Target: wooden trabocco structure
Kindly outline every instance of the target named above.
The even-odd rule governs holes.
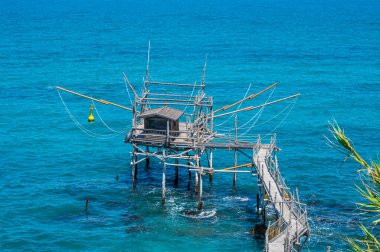
[[[303,244],[307,239],[309,232],[306,207],[300,203],[297,192],[292,194],[287,187],[279,171],[277,160],[276,136],[272,135],[271,140],[264,144],[259,135],[249,141],[239,139],[237,114],[253,110],[298,97],[299,93],[255,106],[239,107],[244,103],[275,87],[276,83],[231,104],[215,109],[213,99],[205,94],[205,81],[206,63],[203,72],[201,84],[191,84],[153,81],[149,81],[149,52],[148,61],[142,94],[139,96],[124,74],[124,78],[134,97],[131,108],[80,94],[60,87],[56,88],[97,102],[115,106],[132,111],[132,127],[124,141],[132,145],[131,160],[132,183],[135,188],[138,169],[138,164],[144,163],[149,167],[151,159],[156,159],[162,163],[162,205],[166,202],[166,179],[167,169],[175,169],[175,184],[178,184],[178,169],[186,169],[189,177],[189,188],[192,175],[195,182],[194,189],[198,197],[198,209],[202,210],[203,182],[204,176],[208,176],[211,182],[214,173],[227,173],[232,175],[232,182],[235,186],[237,174],[248,173],[257,177],[258,186],[257,203],[257,212],[262,218],[262,225],[265,229],[265,251],[287,251],[300,250]],[[233,152],[234,156],[233,164],[229,167],[221,168],[214,167],[214,153],[215,149],[225,149]],[[234,115],[234,126],[230,131],[235,133],[231,136],[218,133],[218,127],[213,123],[216,118]],[[249,159],[248,163],[239,163],[239,154]],[[268,223],[266,216],[272,212],[275,222]],[[180,92],[186,89],[192,90],[191,94]]]

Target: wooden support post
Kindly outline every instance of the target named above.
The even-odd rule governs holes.
[[[203,188],[203,178],[202,180],[203,169],[200,164],[199,158],[200,158],[198,154],[197,157],[197,165],[199,168],[198,167],[199,184],[199,197],[198,206],[198,210],[201,210],[203,206],[202,200]]]
[[[134,147],[133,146],[132,155],[131,164],[132,180],[132,185],[134,190],[136,186],[137,172],[137,163],[136,165],[137,157],[136,153],[137,149]]]
[[[137,160],[137,156],[136,154],[135,161],[135,173],[134,171],[135,182],[137,180],[138,168]]]
[[[188,170],[188,190],[192,189],[191,188],[191,173],[189,168]]]
[[[166,195],[165,197],[166,190],[165,186],[166,182],[166,154],[164,149],[163,152],[163,165],[162,182],[162,205],[165,205],[166,199]]]
[[[235,148],[234,153],[234,163],[235,167],[237,166],[237,151]],[[237,177],[236,172],[235,172],[233,174],[233,186],[237,185],[236,184],[236,179]],[[233,169],[235,170],[233,171],[236,171],[236,168]]]
[[[176,188],[178,185],[178,159],[175,159],[175,164],[176,164],[175,168],[175,172],[174,185]]]
[[[209,163],[209,168],[213,169],[213,151],[211,148],[210,152]],[[212,173],[209,173],[209,180],[211,184],[212,182],[213,177]]]
[[[165,147],[169,147],[170,143],[170,122],[171,121],[167,120],[167,126],[166,133],[165,144],[164,142]]]
[[[267,193],[268,193],[268,199],[270,194],[271,188],[271,181],[269,181],[269,189]]]
[[[148,169],[150,165],[150,160],[149,156],[146,156],[145,164],[145,168]],[[146,146],[146,153],[149,153],[149,148],[150,147]]]
[[[296,222],[296,245],[298,243],[299,245],[299,237],[298,222],[298,217],[295,222]]]
[[[260,198],[259,194],[256,194],[256,198],[257,210],[257,214],[260,215]]]
[[[293,197],[291,197],[290,207],[289,218],[289,226],[293,225],[292,224],[292,218],[294,203]]]
[[[199,184],[198,172],[195,172],[195,186],[194,190],[196,194],[198,194]],[[197,169],[199,169],[198,167]]]
[[[262,223],[265,227],[266,219],[266,205],[264,202],[262,213]]]
[[[188,191],[190,191],[191,187],[191,172],[189,168],[188,169]],[[187,165],[190,166],[190,162],[187,162]]]
[[[89,199],[90,198],[86,197],[85,210],[86,213],[88,209],[88,205]]]
[[[276,151],[274,155],[275,169],[275,180],[278,185],[279,183],[279,173],[278,162],[276,153]]]

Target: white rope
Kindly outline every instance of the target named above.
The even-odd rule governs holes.
[[[254,125],[260,117],[263,112],[265,107],[261,107],[259,111],[249,120],[245,123],[239,127],[237,128],[240,129],[244,129],[245,126],[249,123],[257,116],[259,117],[256,119]],[[274,92],[276,89],[276,88],[275,86],[272,90],[272,91],[269,95],[264,104],[268,102],[271,97],[272,99],[272,96]],[[252,128],[251,126],[250,128]]]
[[[100,120],[106,128],[107,128],[111,131],[118,134],[127,133],[125,132],[129,129],[127,128],[123,129],[119,131],[117,131],[113,129],[106,123],[105,122],[98,111],[95,105],[94,101],[92,101],[92,103],[96,113]]]
[[[237,128],[239,130],[248,129],[248,130],[252,128],[252,124],[250,127],[243,127],[245,126],[249,123],[256,118],[257,118],[254,123],[255,124],[260,117],[263,112],[265,107],[261,107],[257,113],[249,120],[241,126]],[[272,96],[276,88],[276,86],[271,92],[267,99],[265,103],[267,103]],[[221,127],[226,129],[222,129],[219,131],[228,131],[232,128],[228,127]]]
[[[255,121],[254,122],[246,131],[239,135],[237,136],[239,137],[243,136],[252,129],[260,118],[265,108],[266,107],[262,107],[258,113],[258,115]],[[265,103],[266,104],[269,100],[273,94],[275,89],[276,88],[274,88],[271,93],[268,97]],[[243,127],[253,120],[252,117],[249,121],[242,125],[242,127]]]
[[[236,113],[233,113],[230,117],[223,122],[219,124],[214,125],[217,126],[215,127],[221,126],[228,122],[231,118],[235,116]],[[247,96],[248,92],[249,92],[251,87],[251,83],[250,83],[248,88],[247,89],[243,98],[244,100]],[[240,109],[241,105],[242,107],[243,102],[241,102],[238,107],[237,109]]]
[[[116,136],[121,134],[114,134],[116,133],[101,135],[103,134],[98,134],[87,129],[82,125],[79,122],[75,117],[70,111],[68,107],[64,101],[58,89],[57,91],[59,96],[64,107],[70,118],[79,129],[84,133],[90,136],[95,138],[106,139],[114,138]]]
[[[252,127],[252,125],[249,127],[244,127],[257,117],[260,117],[264,110],[264,107],[261,107],[259,111],[253,116],[249,120],[239,127],[238,126],[238,130],[249,129],[253,128]],[[272,96],[274,92],[276,89],[276,87],[274,87],[274,88],[266,100],[265,103],[267,103]],[[229,127],[223,127],[223,126],[221,127],[225,129],[224,130],[222,129],[219,131],[227,131],[231,128]],[[256,122],[259,118],[257,118]]]
[[[130,102],[131,106],[133,106],[133,103],[130,95],[129,88],[127,85],[127,83],[125,79],[124,80],[125,88],[127,92]]]
[[[190,102],[192,98],[191,98],[193,95],[196,85],[196,81],[195,81],[192,91],[190,97],[188,101],[188,103]],[[183,110],[185,112],[188,106],[188,104],[187,104]]]
[[[283,119],[272,131],[264,136],[265,137],[266,137],[273,134],[276,130],[276,129],[280,127],[288,116],[293,109],[298,99],[297,97],[295,100],[296,101],[294,101],[292,106]]]
[[[238,139],[239,138],[243,136],[249,132],[250,132],[250,131],[254,126],[257,121],[258,121],[262,114],[264,110],[264,107],[262,107],[256,115],[257,117],[253,124],[246,130],[242,133],[238,135]],[[252,121],[255,117],[252,117],[248,122]]]
[[[271,118],[261,123],[257,124],[255,124],[255,126],[259,126],[267,123],[271,121],[276,118],[283,113],[291,106],[292,106],[293,103],[297,101],[295,99],[293,102],[288,104],[287,106],[274,116]]]

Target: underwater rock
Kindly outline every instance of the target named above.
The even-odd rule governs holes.
[[[252,234],[254,234],[256,239],[261,239],[265,238],[265,236],[267,228],[264,224],[256,224],[254,228],[250,229],[249,233]]]
[[[137,226],[133,226],[129,227],[126,229],[126,233],[139,233],[146,232],[147,230],[147,228],[143,226],[139,225]]]

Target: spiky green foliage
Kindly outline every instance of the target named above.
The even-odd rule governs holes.
[[[372,228],[380,223],[380,163],[372,162],[371,160],[370,164],[361,157],[354,148],[350,139],[346,136],[344,132],[335,121],[329,123],[330,132],[334,138],[333,140],[327,138],[332,147],[349,157],[350,157],[360,164],[363,169],[360,169],[361,175],[361,185],[357,187],[358,191],[365,201],[358,204],[360,212],[372,220]],[[378,239],[369,229],[362,224],[359,225],[364,235],[364,237],[360,239],[348,239],[348,241],[351,245],[353,251],[361,252],[364,251],[368,252],[371,251],[380,251],[380,243]]]

